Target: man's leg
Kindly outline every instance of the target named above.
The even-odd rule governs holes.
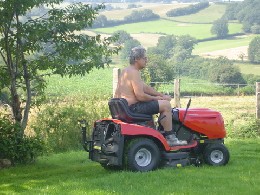
[[[166,100],[160,100],[158,101],[159,105],[159,111],[161,115],[161,116],[165,116],[161,121],[161,125],[163,126],[166,136],[167,143],[171,146],[178,145],[186,145],[187,143],[187,141],[178,140],[178,139],[172,129],[172,110],[170,102]]]
[[[159,111],[161,115],[162,116],[166,116],[161,120],[161,124],[164,128],[164,131],[172,131],[172,115],[171,110],[172,110],[170,102],[166,100],[158,100],[159,106]]]

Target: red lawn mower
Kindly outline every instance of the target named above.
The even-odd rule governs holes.
[[[217,166],[228,164],[229,158],[229,152],[224,143],[224,139],[226,135],[223,118],[219,112],[205,108],[189,108],[192,99],[190,99],[186,108],[172,108],[172,122],[177,138],[181,140],[187,140],[188,144],[183,146],[178,146],[170,147],[165,138],[163,128],[160,124],[160,121],[163,117],[155,124],[152,116],[143,114],[137,114],[130,111],[126,100],[122,98],[112,98],[108,104],[113,119],[107,118],[95,121],[91,138],[91,140],[86,140],[86,122],[81,120],[83,140],[83,147],[89,154],[89,158],[93,161],[99,162],[105,169],[121,169],[126,168],[133,171],[141,171],[141,172],[153,170],[161,166],[176,167],[191,165],[199,166],[204,162],[210,165]]]

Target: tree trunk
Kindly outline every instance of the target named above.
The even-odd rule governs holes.
[[[7,31],[5,33],[5,47],[7,57],[6,64],[8,69],[10,81],[11,102],[12,111],[15,121],[20,123],[22,119],[21,108],[21,104],[18,93],[17,94],[16,81],[16,77],[15,66],[13,63],[12,57],[11,50],[9,47],[8,41],[8,37],[9,35]]]
[[[22,57],[23,59],[23,66],[24,76],[23,74],[24,78],[26,87],[26,91],[27,95],[26,103],[25,107],[24,112],[22,123],[22,128],[24,132],[25,127],[26,128],[28,120],[30,107],[31,103],[31,91],[30,76],[28,72],[28,67],[26,61],[24,60],[24,56]]]

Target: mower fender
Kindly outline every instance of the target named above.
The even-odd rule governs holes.
[[[137,124],[133,124],[123,123],[123,122],[120,124],[121,128],[121,134],[125,136],[145,136],[152,137],[156,139],[160,142],[161,142],[164,147],[166,151],[169,151],[170,149],[169,145],[168,145],[166,140],[162,134],[158,131],[152,128],[138,125]]]

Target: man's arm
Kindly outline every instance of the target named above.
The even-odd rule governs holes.
[[[169,96],[156,91],[155,89],[150,86],[148,86],[148,85],[144,83],[144,92],[147,94],[154,96],[158,96],[162,97],[162,99],[170,101],[171,99],[171,97]]]
[[[148,86],[148,85],[144,83],[143,87],[144,85],[143,89],[144,87],[144,92],[147,94],[154,96],[159,96],[163,97],[165,95],[161,93],[156,91],[155,89],[150,86]]]

